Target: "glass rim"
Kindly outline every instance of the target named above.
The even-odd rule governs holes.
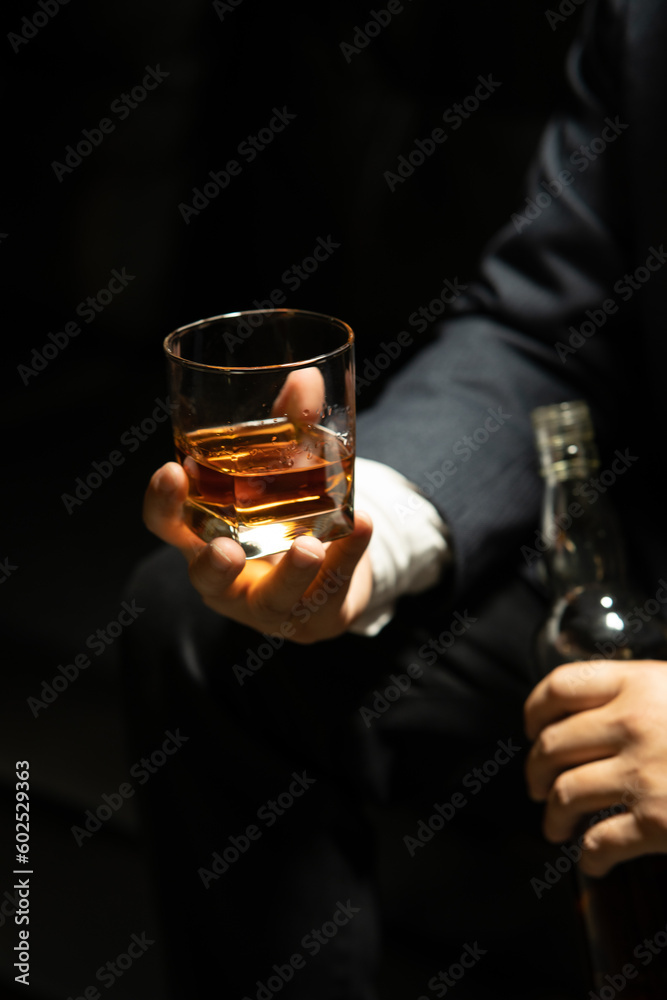
[[[354,343],[354,333],[351,327],[344,321],[332,316],[307,310],[284,308],[269,309],[243,310],[214,316],[198,320],[180,327],[168,334],[163,341],[163,348],[168,360],[186,368],[212,372],[241,373],[264,371],[297,369],[332,358],[348,350]],[[195,361],[175,355],[171,347],[181,335],[202,326],[224,320],[236,319],[257,315],[277,315],[307,317],[325,321],[336,326],[347,334],[345,342],[333,350],[297,361],[263,365],[213,365]]]

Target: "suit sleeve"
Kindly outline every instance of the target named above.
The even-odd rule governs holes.
[[[437,339],[395,376],[375,406],[360,416],[357,453],[396,468],[429,498],[449,526],[454,554],[457,592],[462,593],[488,575],[520,562],[520,547],[536,524],[542,488],[534,454],[529,412],[537,405],[585,397],[602,423],[612,414],[617,377],[616,354],[628,315],[604,314],[604,301],[611,301],[613,285],[627,268],[628,218],[625,163],[632,132],[622,117],[621,84],[615,79],[624,36],[622,14],[607,3],[591,6],[583,31],[568,60],[568,93],[565,106],[546,128],[526,183],[526,198],[485,251],[477,279],[451,317],[441,325]],[[596,332],[594,336],[577,335],[587,319]],[[605,318],[599,332],[594,320],[600,309]]]

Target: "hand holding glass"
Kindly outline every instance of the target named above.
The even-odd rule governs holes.
[[[310,534],[326,542],[346,536],[353,528],[353,477],[355,420],[354,337],[350,327],[335,318],[298,310],[278,309],[229,314],[205,320],[177,329],[164,340],[169,365],[174,434],[178,459],[188,475],[189,491],[184,514],[190,529],[206,541],[223,535],[239,541],[249,559],[287,550],[298,535]]]

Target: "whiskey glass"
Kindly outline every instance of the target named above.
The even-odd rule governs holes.
[[[189,490],[185,505],[185,521],[193,532],[207,542],[220,535],[239,541],[249,559],[287,550],[298,535],[308,534],[327,542],[348,535],[353,527],[353,484],[355,433],[354,331],[345,323],[332,317],[293,308],[236,312],[201,320],[175,330],[163,341],[169,372],[172,419],[177,459],[188,475]]]

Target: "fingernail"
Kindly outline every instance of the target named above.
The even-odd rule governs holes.
[[[295,543],[292,548],[293,557],[293,561],[297,568],[304,569],[312,566],[313,562],[320,560],[320,554],[312,552],[309,549]]]
[[[216,539],[211,542],[211,546],[214,556],[214,561],[221,570],[228,570],[231,565],[231,560],[225,552],[223,548],[220,547],[222,543],[223,539]]]
[[[154,481],[154,485],[157,490],[163,493],[170,493],[174,491],[174,483],[168,470],[162,469],[157,475]]]

